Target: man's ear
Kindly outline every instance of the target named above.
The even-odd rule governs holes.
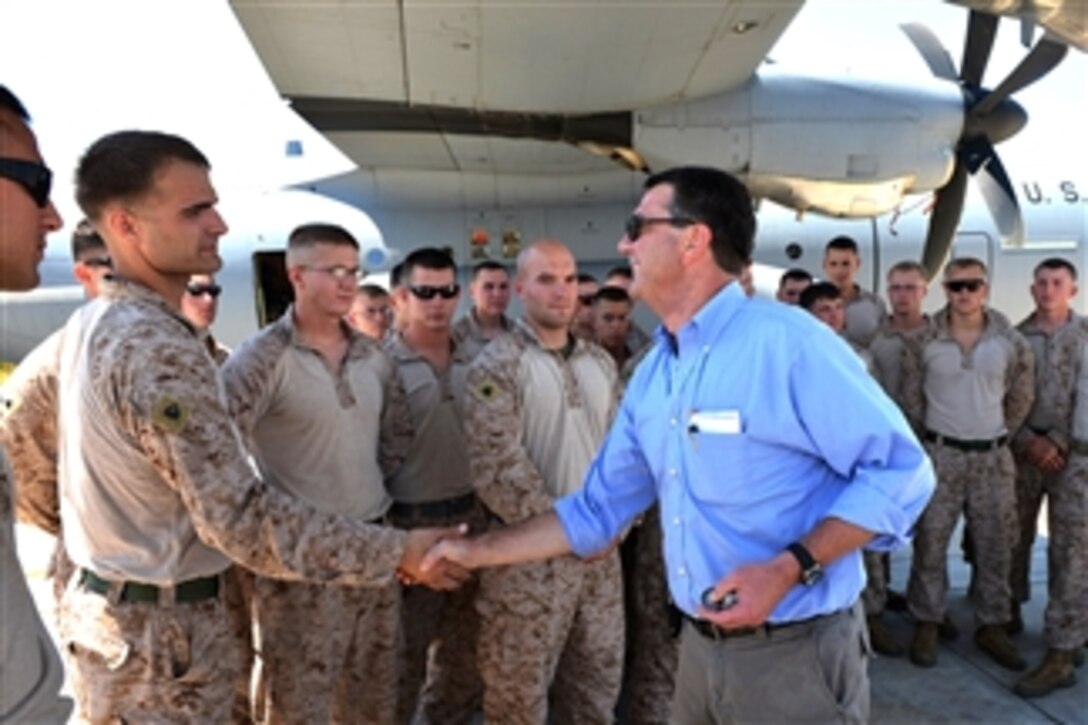
[[[88,284],[91,279],[93,273],[83,262],[79,261],[73,265],[73,275],[77,281],[84,285]]]

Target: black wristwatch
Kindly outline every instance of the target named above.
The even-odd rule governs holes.
[[[787,546],[786,550],[794,556],[800,565],[801,570],[799,579],[802,584],[808,587],[813,586],[821,580],[824,574],[823,566],[816,560],[805,546],[798,542],[794,542]]]

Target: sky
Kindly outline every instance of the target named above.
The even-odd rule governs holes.
[[[267,188],[348,171],[351,163],[300,119],[280,100],[226,0],[0,0],[0,23],[6,34],[0,49],[0,80],[20,95],[32,113],[43,151],[58,176],[57,199],[69,220],[75,215],[68,184],[78,155],[99,135],[120,128],[152,128],[177,132],[193,140],[212,159],[214,180],[220,189],[236,187]],[[934,30],[959,64],[968,11],[936,0],[810,0],[769,55],[781,70],[917,81],[930,73],[897,24],[907,21],[923,21]],[[1014,178],[1018,165],[1067,165],[1073,179],[1088,166],[1088,145],[1082,142],[1088,105],[1088,63],[1083,53],[1073,50],[1060,68],[1016,98],[1033,114],[1028,130],[1001,147],[1002,156]],[[986,83],[993,86],[1028,52],[1019,44],[1019,24],[1003,19]],[[288,139],[302,139],[305,153],[302,159],[284,157]]]

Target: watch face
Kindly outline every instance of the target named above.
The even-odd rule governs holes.
[[[816,564],[810,568],[803,571],[801,575],[802,583],[806,586],[812,586],[819,582],[823,577],[824,574],[823,569],[819,564]]]

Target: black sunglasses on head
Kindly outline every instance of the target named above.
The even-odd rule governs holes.
[[[215,299],[221,294],[222,290],[221,286],[217,284],[188,284],[186,287],[187,294],[194,297],[199,297],[206,294]]]
[[[416,297],[422,300],[430,300],[437,296],[447,300],[451,299],[457,296],[460,288],[456,282],[452,284],[443,286],[413,285],[408,287],[409,291]]]
[[[32,198],[39,208],[44,208],[48,205],[52,182],[52,172],[44,165],[26,160],[0,157],[0,177],[6,178],[22,186]]]
[[[958,293],[965,290],[973,293],[979,291],[985,284],[985,280],[979,279],[961,279],[944,282],[946,289],[954,293]]]
[[[666,223],[679,228],[683,228],[698,223],[693,219],[685,217],[644,217],[637,214],[633,214],[625,221],[625,233],[628,240],[634,243],[639,238],[647,226],[656,223]]]

